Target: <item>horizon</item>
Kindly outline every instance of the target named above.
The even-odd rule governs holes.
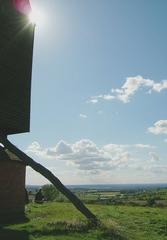
[[[103,186],[118,185],[167,185],[167,181],[166,183],[120,183],[108,184],[110,183],[106,184],[74,184],[64,185],[67,186]],[[42,185],[38,185],[34,184],[35,185],[31,184],[33,185],[29,184],[26,184],[26,186],[43,186],[47,184]]]

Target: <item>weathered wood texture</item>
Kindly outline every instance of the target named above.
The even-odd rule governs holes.
[[[15,159],[11,156],[9,156],[0,146],[0,222],[4,222],[6,218],[7,219],[15,218],[16,219],[19,217],[24,216],[25,204],[25,171],[26,165],[22,162]]]

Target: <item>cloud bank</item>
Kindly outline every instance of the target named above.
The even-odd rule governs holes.
[[[34,142],[27,148],[26,152],[37,156],[41,158],[46,159],[64,161],[69,165],[73,166],[81,171],[85,171],[92,174],[97,174],[101,171],[107,172],[112,170],[119,169],[136,168],[135,164],[140,161],[136,153],[137,152],[141,153],[142,152],[146,154],[150,162],[154,160],[154,162],[160,158],[156,152],[153,152],[154,146],[142,144],[125,145],[113,144],[109,144],[99,147],[92,141],[88,139],[81,139],[81,140],[74,143],[75,144],[70,144],[62,140],[57,143],[54,147],[46,148],[41,147],[38,142]],[[139,163],[143,165],[143,162]]]

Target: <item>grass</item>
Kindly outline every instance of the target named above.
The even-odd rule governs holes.
[[[96,205],[87,205],[98,217],[101,221],[101,224],[96,228],[92,227],[80,213],[69,203],[46,203],[41,205],[33,204],[28,204],[26,211],[29,221],[22,223],[0,226],[0,239],[5,240],[13,239],[20,240],[97,240],[123,240],[127,239],[132,240],[167,240],[167,208],[161,208],[138,207],[122,206]]]

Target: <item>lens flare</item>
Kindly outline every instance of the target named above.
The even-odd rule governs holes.
[[[28,17],[29,18],[29,22],[38,26],[39,26],[43,25],[44,21],[44,16],[41,11],[40,11],[37,9],[33,7],[33,8],[29,14]]]
[[[41,12],[33,11],[35,10],[31,11],[28,17],[30,22],[30,23],[35,24],[39,24],[41,20],[40,13]]]
[[[35,24],[38,22],[38,18],[36,14],[35,15],[34,11],[31,11],[28,17],[30,22],[30,23]]]
[[[31,6],[29,0],[13,0],[13,4],[16,10],[23,14],[27,15],[30,14],[31,10]]]

